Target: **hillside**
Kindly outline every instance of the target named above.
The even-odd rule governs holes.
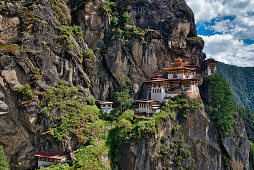
[[[202,51],[204,44],[203,40],[197,36],[193,13],[184,0],[72,0],[0,0],[0,144],[4,149],[1,154],[5,154],[12,169],[36,169],[38,159],[33,155],[42,152],[58,152],[67,156],[69,162],[56,166],[86,169],[164,169],[168,167],[174,169],[186,168],[199,169],[204,167],[208,169],[248,169],[249,145],[244,123],[237,116],[233,117],[232,108],[218,107],[217,97],[223,96],[219,103],[226,103],[231,107],[230,93],[224,94],[224,90],[214,91],[216,95],[206,94],[208,98],[213,98],[209,111],[200,99],[193,100],[183,95],[168,100],[163,110],[153,117],[140,117],[135,115],[131,107],[134,101],[142,93],[143,82],[147,81],[162,68],[168,67],[179,57],[193,65],[202,65],[206,55]],[[104,114],[94,102],[100,100],[114,101],[114,110],[109,114]],[[216,78],[207,82],[206,92],[212,86],[216,84]],[[219,82],[228,87],[224,80],[219,78]],[[217,121],[221,115],[224,121]]]
[[[254,111],[254,68],[252,67],[239,67],[218,62],[217,65],[218,72],[222,74],[226,79],[229,83],[233,93],[235,101],[241,106],[250,109]]]

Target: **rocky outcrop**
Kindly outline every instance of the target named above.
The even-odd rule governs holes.
[[[91,92],[96,99],[111,100],[113,91],[117,87],[119,82],[118,77],[121,73],[127,75],[131,78],[135,95],[139,93],[142,83],[160,69],[168,66],[176,58],[180,56],[185,60],[198,65],[205,56],[202,52],[203,40],[197,37],[194,20],[193,13],[183,0],[140,0],[116,1],[121,8],[113,9],[121,16],[127,11],[130,18],[128,24],[139,30],[143,37],[130,36],[125,39],[128,43],[124,44],[120,37],[113,39],[112,22],[114,15],[102,10],[102,6],[105,1],[99,0],[86,0],[77,4],[76,1],[66,0],[66,4],[60,0],[0,0],[0,128],[0,143],[4,148],[12,168],[31,168],[35,166],[34,154],[40,151],[63,151],[62,143],[57,142],[52,136],[46,133],[47,120],[41,118],[40,111],[40,93],[56,85],[61,78],[75,85],[81,86],[84,96],[89,96]],[[203,110],[198,110],[189,116],[188,122],[181,124],[180,128],[185,140],[185,145],[191,152],[193,158],[196,162],[196,167],[209,167],[209,161],[212,168],[217,169],[222,168],[221,159],[221,145],[214,127]],[[169,120],[166,127],[161,127],[161,132],[153,139],[147,143],[132,146],[125,154],[126,160],[122,167],[133,169],[160,168],[167,166],[174,168],[173,158],[163,160],[155,157],[155,153],[171,142],[167,139],[164,144],[160,144],[160,140],[165,136],[173,140],[178,140],[179,136],[171,134],[174,123]],[[232,167],[241,166],[247,166],[246,157],[242,153],[248,150],[243,126],[238,130],[244,138],[230,139],[225,139],[222,143],[232,160]],[[25,84],[29,84],[35,97],[25,105],[20,105],[23,96],[16,91]],[[82,27],[83,34],[66,30],[62,34],[59,30],[59,26],[71,26],[73,22]],[[88,48],[92,49],[97,59],[91,59],[87,53]],[[241,144],[240,152],[229,147],[232,142],[235,148]],[[207,160],[206,151],[211,160]],[[153,152],[147,148],[153,148]]]
[[[101,61],[108,72],[116,79],[121,72],[131,77],[135,86],[140,87],[142,83],[160,69],[169,66],[174,59],[180,56],[185,60],[195,64],[201,63],[200,62],[204,56],[202,52],[203,44],[203,40],[197,37],[193,14],[191,10],[186,4],[184,0],[174,1],[162,0],[158,1],[156,0],[150,1],[146,0],[136,1],[115,1],[122,5],[121,11],[117,11],[120,16],[126,11],[130,16],[129,24],[140,28],[145,31],[145,36],[146,42],[142,41],[138,38],[130,38],[128,46],[124,46],[120,39],[113,41],[109,40],[110,31],[112,30],[110,23],[114,15],[103,13],[101,6],[104,1],[98,0],[91,0],[80,4],[78,12],[78,21],[85,31],[85,41],[87,42],[88,46],[94,49],[98,48],[104,53],[97,53],[97,58]],[[94,89],[95,96],[104,97],[98,90]],[[93,81],[94,86],[98,85],[99,80]]]
[[[231,169],[248,169],[249,166],[248,161],[248,157],[249,147],[246,132],[241,125],[237,127],[239,131],[238,135],[228,137],[221,139],[218,134],[216,129],[213,123],[208,116],[203,108],[201,108],[190,114],[185,122],[180,122],[179,133],[175,133],[175,128],[178,121],[169,120],[160,125],[159,130],[154,137],[139,144],[133,143],[126,147],[121,161],[123,169],[136,169],[134,170],[143,169],[177,169],[180,167],[185,168],[189,167],[193,169],[208,169],[212,170]],[[181,137],[184,140],[181,147],[176,149],[186,150],[180,154],[180,165],[176,166],[178,160],[179,163],[179,157],[172,150]],[[187,152],[191,153],[188,157],[184,157]],[[238,124],[242,124],[242,120],[237,120]],[[225,161],[228,156],[230,157],[229,162]],[[194,160],[192,165],[189,160]],[[172,148],[167,150],[166,148]]]

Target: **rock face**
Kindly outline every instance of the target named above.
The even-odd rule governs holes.
[[[176,149],[188,151],[191,153],[187,158],[184,158],[184,152],[180,154],[183,158],[180,167],[186,168],[190,167],[193,169],[208,169],[212,170],[231,169],[248,169],[249,165],[248,160],[249,147],[246,132],[242,125],[242,121],[237,119],[239,133],[236,137],[230,136],[221,140],[214,125],[210,120],[204,109],[200,108],[194,112],[189,114],[186,121],[180,123],[179,133],[175,133],[174,129],[178,121],[169,120],[162,125],[158,133],[151,139],[145,142],[144,140],[141,144],[132,143],[128,146],[123,154],[122,161],[122,168],[126,170],[131,169],[139,170],[144,169],[178,169],[175,162],[179,160],[178,156],[170,150],[165,153],[165,148],[173,146],[178,142],[180,137],[184,139],[182,147]],[[229,157],[231,161],[225,162],[225,157]],[[192,164],[189,163],[190,157],[195,162]]]
[[[180,56],[185,60],[198,65],[205,56],[202,52],[203,40],[197,37],[193,13],[183,0],[139,0],[117,1],[122,10],[115,9],[121,17],[125,11],[130,17],[128,24],[140,29],[144,36],[144,40],[134,36],[128,38],[128,45],[124,45],[120,38],[113,39],[112,26],[111,22],[115,14],[106,13],[102,11],[103,0],[86,0],[79,4],[71,0],[66,0],[66,4],[60,0],[0,0],[0,128],[0,144],[4,146],[7,155],[12,168],[16,167],[21,162],[20,168],[31,168],[35,166],[34,154],[42,150],[54,151],[63,149],[62,144],[57,142],[49,134],[44,134],[46,121],[42,120],[40,116],[40,98],[36,95],[55,85],[62,79],[66,80],[75,85],[80,85],[84,94],[88,96],[91,92],[96,99],[111,100],[113,91],[118,85],[118,74],[126,74],[132,79],[135,96],[139,93],[142,82],[146,80],[161,68],[166,67],[176,58]],[[189,149],[193,150],[193,157],[199,167],[208,167],[218,169],[222,168],[221,159],[221,145],[223,144],[232,161],[232,167],[247,167],[248,162],[243,152],[248,151],[244,126],[240,122],[239,129],[242,137],[232,139],[228,138],[221,142],[216,134],[216,130],[203,110],[191,115],[186,126],[181,125],[181,131],[185,131],[184,135]],[[147,145],[142,144],[131,147],[131,152],[127,150],[125,155],[127,162],[123,167],[132,169],[161,168],[171,162],[158,160],[153,153],[147,149]],[[25,106],[20,105],[22,96],[16,91],[27,83],[31,85],[35,98]],[[162,146],[154,143],[164,136],[172,137],[171,133],[174,122],[168,122],[166,127],[161,127],[161,133],[147,144],[157,150]],[[70,33],[62,34],[57,28],[62,25],[69,26],[73,23],[82,27],[85,35]],[[86,52],[88,47],[92,49],[96,57],[95,61],[90,59]],[[204,155],[207,151],[210,160],[210,166]],[[200,140],[207,141],[207,145],[200,144]],[[235,149],[240,146],[240,151]]]

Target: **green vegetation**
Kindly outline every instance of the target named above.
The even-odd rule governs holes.
[[[242,118],[245,125],[248,137],[248,139],[252,141],[253,143],[254,141],[254,112],[251,110],[244,108],[240,106],[237,106],[236,109],[237,112],[241,118]]]
[[[67,82],[61,81],[57,86],[50,89],[43,94],[44,98],[42,104],[43,108],[40,112],[44,114],[54,123],[48,127],[48,132],[56,138],[61,141],[64,137],[69,135],[72,133],[78,138],[81,143],[85,143],[89,141],[89,137],[91,136],[94,131],[92,130],[93,128],[92,124],[99,119],[98,115],[100,110],[94,105],[88,105],[84,103],[85,99],[78,93],[78,88],[68,84]]]
[[[174,98],[170,98],[164,109],[159,113],[155,115],[151,118],[140,118],[134,115],[133,110],[127,110],[119,116],[118,120],[118,125],[113,128],[109,133],[109,137],[107,142],[110,147],[112,157],[112,161],[120,166],[119,162],[121,158],[123,146],[130,144],[130,142],[135,142],[139,143],[152,137],[155,133],[160,124],[169,119],[175,120],[177,116],[181,120],[186,118],[188,113],[182,110],[186,109],[190,112],[194,110],[195,108],[199,107],[199,102],[195,101],[197,100],[190,99],[185,95],[181,95]],[[180,149],[182,146],[182,144],[178,151],[176,150],[177,159],[176,157],[177,162],[181,162],[188,156],[189,152],[184,149]],[[175,122],[175,134],[179,129],[179,124]],[[176,146],[178,146],[178,142],[176,142]]]
[[[65,50],[69,50],[68,51],[72,49],[73,47],[73,43],[72,43],[67,35],[61,35],[55,38],[55,40],[63,46]]]
[[[203,47],[204,46],[204,42],[202,38],[197,36],[198,37],[188,37],[187,40],[188,42],[193,44],[197,43],[201,46]]]
[[[62,23],[66,22],[66,18],[67,20],[65,13],[63,11],[62,6],[65,5],[66,5],[64,0],[49,0],[50,3],[52,8],[55,12],[57,14],[57,18],[62,22],[64,22]]]
[[[219,134],[223,137],[227,136],[231,134],[234,123],[234,114],[235,116],[234,104],[231,91],[228,83],[227,82],[220,74],[216,73],[208,77],[207,79],[209,86],[209,88],[208,95],[211,100],[206,106],[209,114],[210,114],[218,130]]]
[[[50,166],[45,168],[43,167],[40,168],[40,170],[60,170],[64,169],[68,170],[85,169],[90,170],[94,169],[99,170],[105,170],[109,169],[111,161],[110,160],[108,156],[109,156],[109,151],[110,149],[108,145],[106,145],[107,135],[106,133],[106,135],[102,141],[96,145],[95,146],[91,145],[91,146],[87,148],[86,146],[81,147],[79,152],[75,153],[75,158],[76,156],[77,160],[73,165],[69,165],[68,163],[59,164]]]
[[[83,34],[82,28],[81,27],[76,25],[72,26],[63,26],[65,25],[56,27],[56,29],[60,35],[66,35],[71,36],[69,35],[78,36]]]
[[[40,72],[40,69],[39,68],[35,68],[35,70],[33,72],[32,80],[39,80],[43,77],[42,76]]]
[[[128,23],[129,23],[130,16],[128,12],[126,11],[126,7],[122,4],[120,2],[116,2],[108,0],[105,0],[101,7],[102,14],[103,13],[108,17],[112,18],[111,23],[111,29],[110,31],[112,35],[111,36],[110,40],[119,40],[121,41],[123,45],[127,46],[129,45],[129,41],[131,38],[135,38],[139,39],[143,42],[145,42],[145,39],[144,39],[146,31],[140,28],[133,25],[129,25]]]
[[[249,159],[249,164],[250,170],[254,170],[254,146],[253,142],[249,141],[250,146]]]
[[[87,58],[88,61],[96,61],[96,57],[92,49],[88,48],[84,51],[84,54]]]
[[[239,67],[218,62],[217,65],[218,72],[223,75],[223,77],[227,80],[230,85],[233,95],[234,99],[238,105],[250,109],[254,112],[254,68],[252,67]]]
[[[108,168],[110,165],[110,161],[109,159],[107,160],[109,154],[109,150],[110,148],[106,145],[105,140],[102,140],[98,145],[90,147],[87,149],[76,154],[75,154],[77,158],[77,162],[73,165],[74,169],[82,168],[83,169],[92,169],[103,170],[110,169]],[[103,159],[104,157],[104,161]]]
[[[181,137],[175,141],[168,146],[165,147],[161,149],[161,150],[157,156],[161,158],[166,157],[169,155],[174,155],[175,161],[175,165],[179,167],[189,169],[193,168],[194,162],[194,161],[191,156],[191,152],[186,148],[184,146],[184,142],[185,142],[183,137]],[[182,165],[185,163],[186,165]],[[187,167],[185,166],[187,165]]]
[[[59,43],[68,51],[72,49],[73,47],[73,43],[71,41],[69,36],[71,36],[71,35],[77,40],[79,36],[83,34],[82,28],[78,26],[74,25],[75,26],[62,26],[56,27],[57,33],[58,31],[59,36],[54,39]]]
[[[130,108],[133,102],[132,94],[131,87],[131,81],[129,77],[123,74],[119,74],[118,78],[119,86],[115,93],[113,95],[113,99],[117,107],[118,105],[120,110],[121,113],[126,110]]]
[[[5,156],[4,150],[2,145],[0,145],[0,169],[5,170],[9,170],[10,169],[9,166],[6,155]]]
[[[30,102],[35,96],[30,85],[28,84],[27,84],[23,85],[23,86],[19,88],[18,93],[22,95],[21,99],[22,99],[21,103],[19,104],[24,105],[25,105],[29,103],[30,103]]]

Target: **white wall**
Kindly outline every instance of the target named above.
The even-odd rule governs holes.
[[[48,166],[54,164],[54,162],[52,162],[42,161],[38,160],[38,167],[43,166]]]
[[[160,102],[164,99],[165,95],[165,90],[163,86],[159,87],[152,87],[151,90],[151,100],[160,101]],[[160,90],[161,88],[161,93],[157,93],[157,90]],[[155,90],[156,93],[152,92]]]
[[[100,106],[104,113],[110,113],[113,108],[112,109],[112,104],[106,104],[106,105],[104,108],[103,105]]]
[[[211,75],[211,71],[210,67],[207,67],[207,75]]]

